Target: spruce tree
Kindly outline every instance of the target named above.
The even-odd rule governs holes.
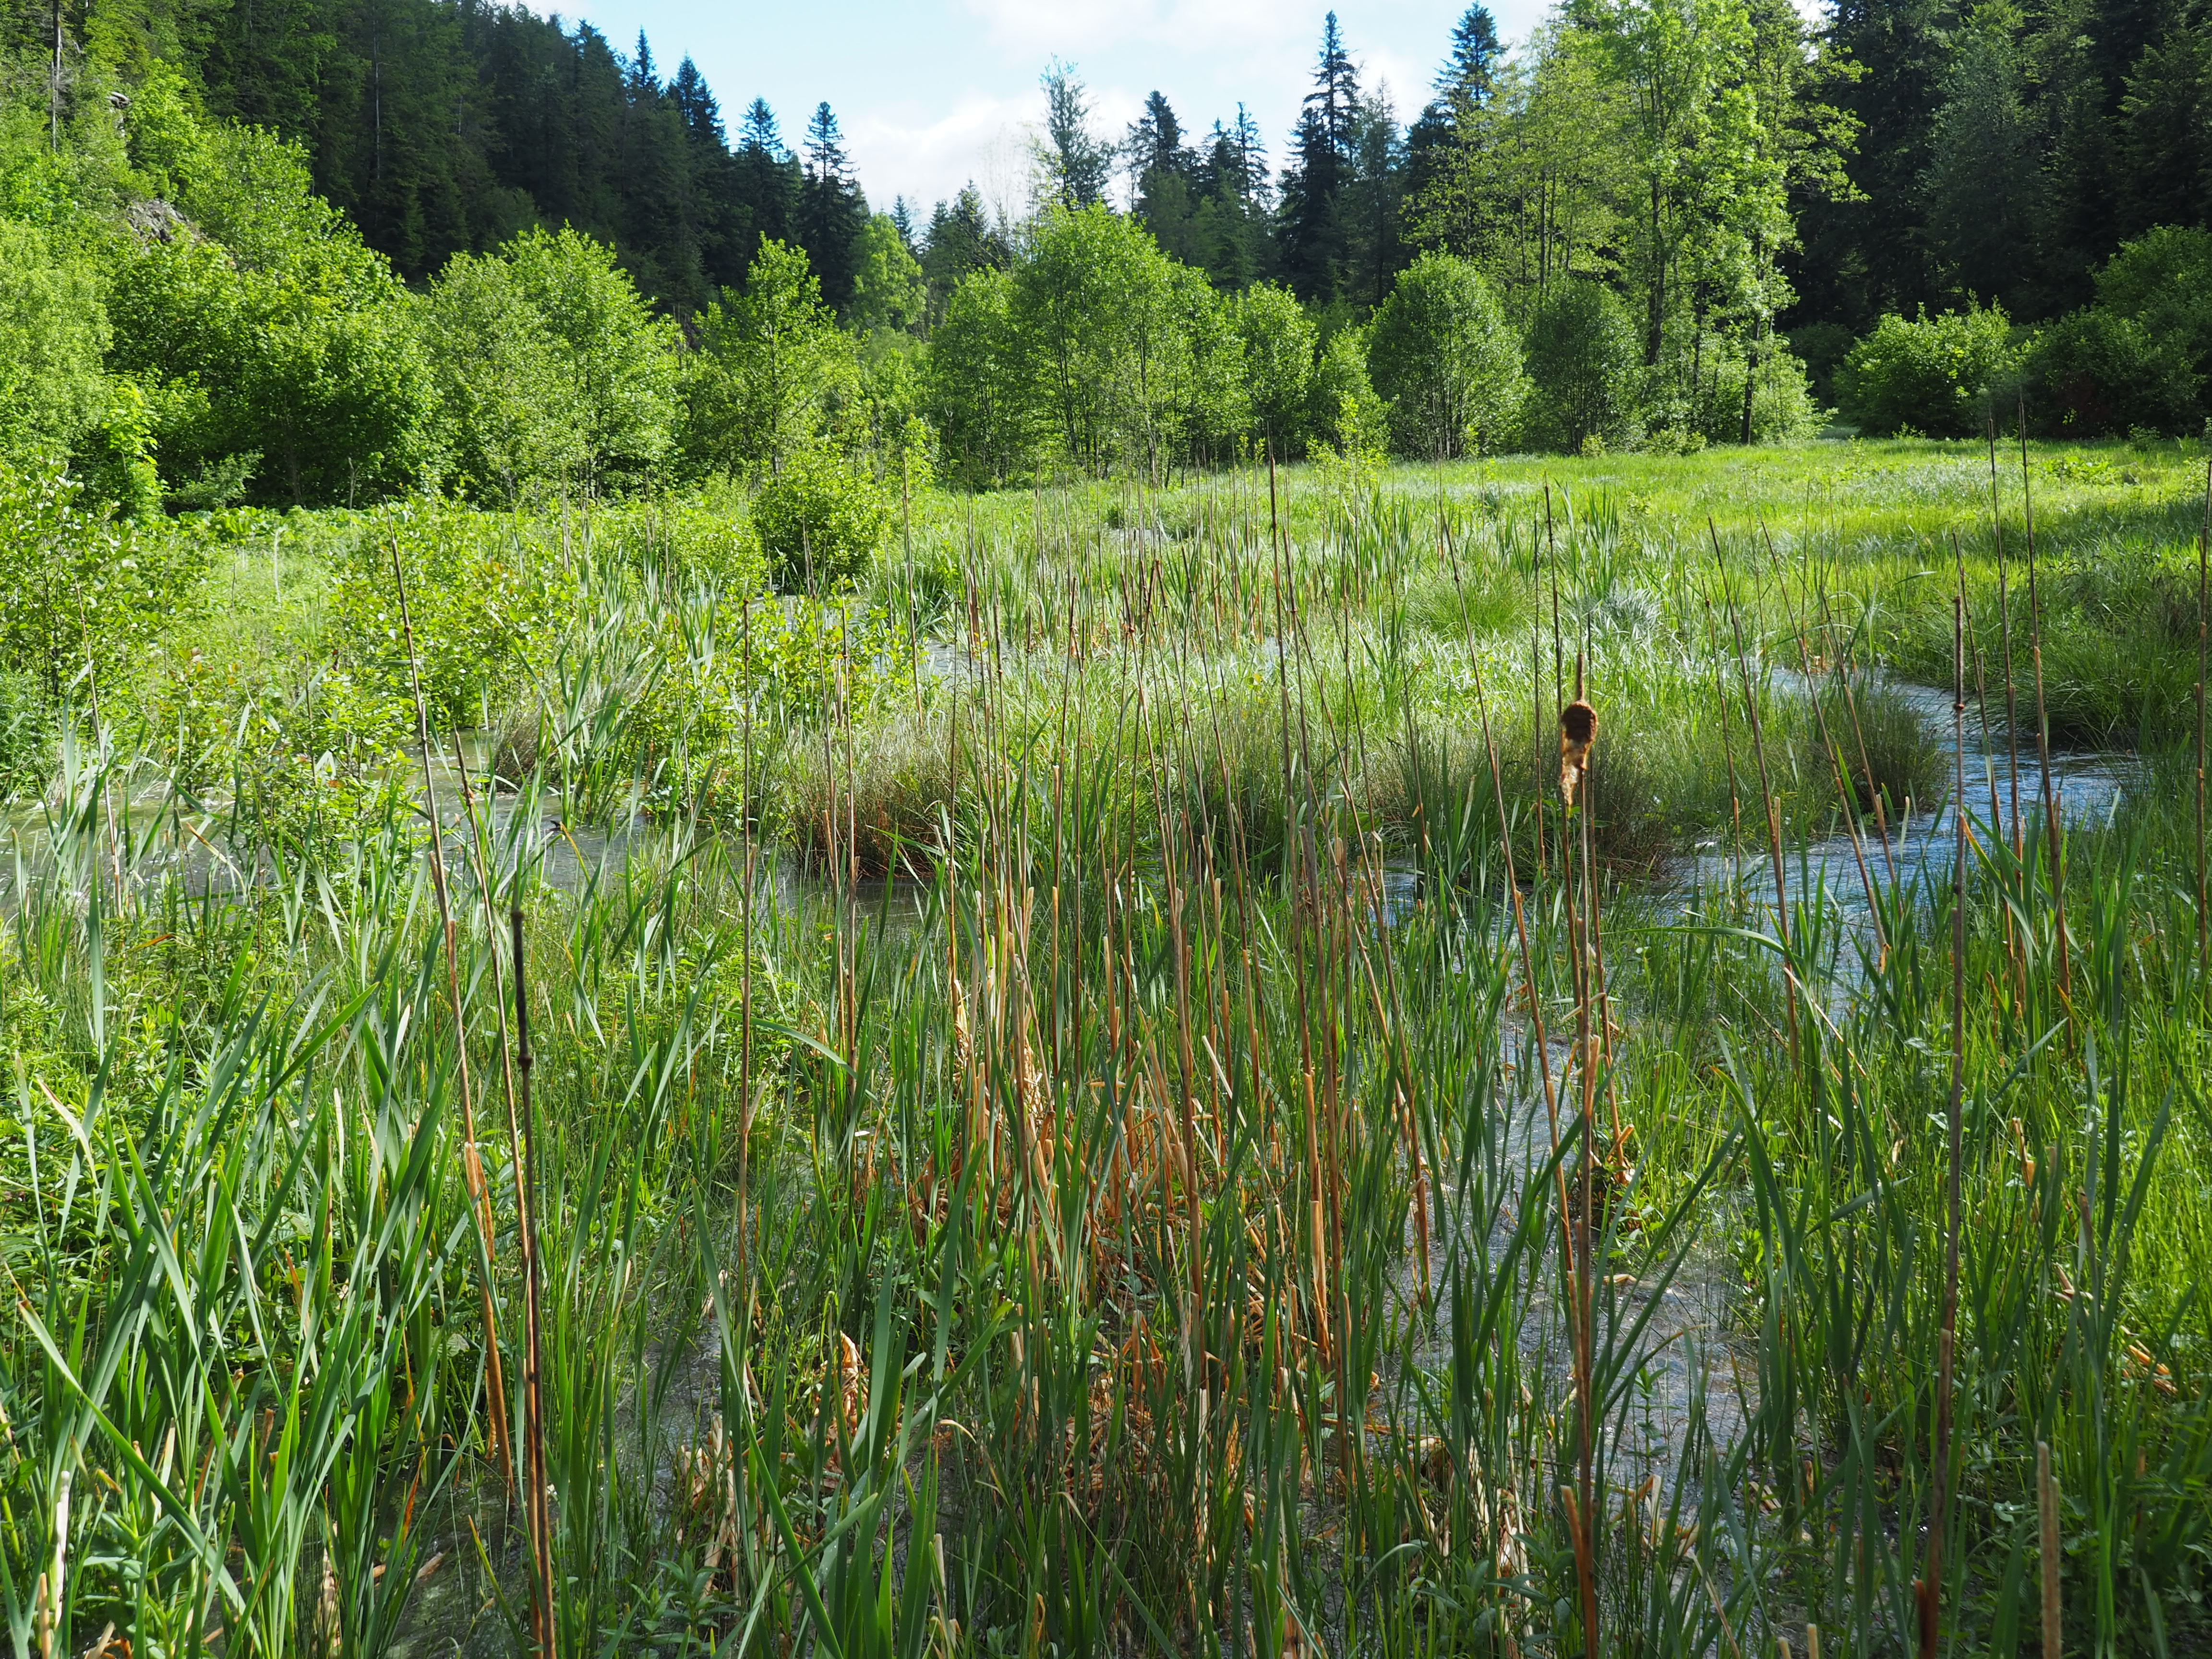
[[[859,240],[869,218],[866,199],[854,180],[837,120],[829,103],[820,102],[809,125],[805,142],[804,177],[799,189],[795,226],[799,243],[807,252],[826,301],[842,314],[852,305]]]
[[[1450,50],[1435,80],[1434,95],[1407,133],[1407,197],[1416,199],[1433,185],[1450,144],[1468,124],[1468,118],[1488,104],[1503,52],[1492,13],[1478,1],[1470,5],[1453,30]]]
[[[776,118],[766,100],[756,97],[745,112],[733,161],[732,255],[743,270],[750,270],[764,240],[794,241],[801,176],[799,161],[783,146]]]
[[[1045,198],[1072,209],[1081,209],[1103,200],[1112,162],[1111,148],[1095,136],[1090,127],[1091,106],[1085,86],[1070,66],[1054,59],[1041,79],[1048,100],[1044,141],[1038,156],[1044,175],[1042,193]]]
[[[1922,206],[1921,182],[1931,160],[1933,135],[1950,61],[1951,0],[1838,0],[1829,28],[1829,43],[1863,70],[1859,77],[1834,89],[1833,100],[1858,129],[1856,151],[1849,169],[1857,193],[1802,201],[1798,218],[1804,251],[1792,271],[1809,310],[1864,329],[1884,310],[1905,311],[1939,301],[1939,285],[1929,255]]]
[[[1326,301],[1340,296],[1344,285],[1347,249],[1342,198],[1352,166],[1351,143],[1358,97],[1357,75],[1346,48],[1334,11],[1327,14],[1312,91],[1307,95],[1292,141],[1292,162],[1284,174],[1279,224],[1284,270],[1294,291],[1305,300]]]
[[[1157,89],[1149,95],[1139,118],[1129,127],[1123,151],[1134,190],[1133,215],[1170,255],[1186,264],[1204,264],[1194,188],[1196,158],[1183,143],[1180,122],[1164,95]]]
[[[979,270],[1002,269],[1011,262],[1012,252],[1005,238],[993,228],[979,193],[971,181],[950,204],[941,201],[935,206],[920,257],[927,284],[927,319],[933,325],[946,315],[953,294],[965,278]]]

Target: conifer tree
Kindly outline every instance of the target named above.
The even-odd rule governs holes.
[[[1054,59],[1041,79],[1048,100],[1044,136],[1036,155],[1041,173],[1039,198],[1078,210],[1103,200],[1112,163],[1112,149],[1091,131],[1091,106],[1086,89],[1071,66]]]
[[[810,121],[805,142],[804,177],[799,189],[795,227],[799,245],[805,249],[820,281],[823,298],[842,314],[853,302],[859,243],[869,218],[866,200],[853,177],[839,125],[830,106],[823,100]]]
[[[794,240],[801,179],[800,163],[784,146],[775,112],[763,99],[755,98],[745,111],[732,163],[732,256],[744,271],[751,270],[763,240]]]
[[[1344,289],[1347,251],[1342,196],[1352,161],[1351,141],[1358,111],[1358,82],[1334,10],[1326,16],[1312,91],[1306,97],[1292,141],[1292,162],[1284,175],[1279,225],[1282,265],[1294,291],[1308,301],[1335,300]]]

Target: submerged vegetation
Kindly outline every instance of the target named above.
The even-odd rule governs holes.
[[[222,515],[147,526],[129,592],[84,607],[65,578],[9,614],[13,722],[0,975],[9,1320],[0,1340],[0,1584],[20,1651],[1609,1652],[2035,1650],[2185,1651],[2201,1640],[2212,1519],[2212,1120],[2204,1103],[2205,884],[2196,765],[2206,458],[2193,446],[2002,449],[1904,442],[1389,469],[1236,467],[1170,490],[1098,482],[977,499],[908,488],[852,585],[780,566],[736,497]],[[2100,745],[2112,788],[2047,823],[2039,712],[2057,745]],[[11,496],[6,543],[71,570],[76,537],[116,532]]]

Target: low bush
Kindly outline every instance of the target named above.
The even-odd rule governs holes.
[[[2029,355],[2026,372],[2038,424],[2057,434],[2075,437],[2124,435],[2141,427],[2173,434],[2192,430],[2199,424],[2197,380],[2186,358],[2137,320],[2098,306],[2073,313],[2039,334]]]
[[[2012,343],[2010,319],[1995,305],[1929,317],[1923,309],[1915,320],[1889,313],[1845,356],[1838,375],[1838,388],[1844,416],[1869,434],[1968,437],[1982,430],[1990,398],[2002,392],[2019,368],[2020,354]]]
[[[1636,434],[1640,356],[1635,329],[1613,289],[1595,281],[1573,280],[1558,286],[1538,312],[1528,334],[1528,362],[1533,392],[1527,408],[1524,436],[1533,447],[1577,453],[1594,438],[1609,447],[1623,447]]]
[[[818,448],[801,453],[762,484],[753,503],[753,523],[777,586],[786,591],[833,591],[852,586],[866,572],[888,539],[895,514],[882,485],[833,453]]]
[[[1401,453],[1424,460],[1496,450],[1515,428],[1526,387],[1520,343],[1490,284],[1471,262],[1434,252],[1423,255],[1401,274],[1370,325],[1369,368],[1376,389],[1390,404],[1393,434]]]
[[[2141,428],[2176,434],[2198,431],[2208,412],[2208,389],[2212,389],[2212,232],[2168,225],[2124,245],[2097,276],[2097,304],[2062,319],[2038,340],[2029,364],[2029,380],[2039,393],[2038,414],[2045,430],[2066,436],[2124,434]]]

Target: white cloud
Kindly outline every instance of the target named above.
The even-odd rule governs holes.
[[[860,114],[845,123],[849,153],[873,205],[882,210],[902,193],[924,216],[934,202],[950,198],[972,181],[990,207],[1018,214],[1026,203],[1030,132],[1043,114],[1042,93],[1007,98],[972,91],[962,95],[949,112],[932,118],[918,109]]]
[[[1281,6],[1268,0],[960,0],[963,9],[982,23],[993,44],[1008,53],[1042,52],[1073,58],[1076,54],[1143,44],[1167,45],[1183,53],[1266,45],[1281,34]]]

